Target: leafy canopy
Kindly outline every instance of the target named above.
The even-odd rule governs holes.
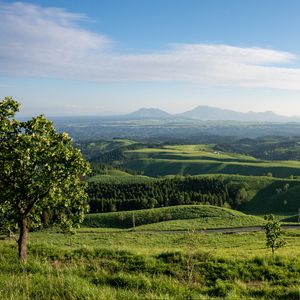
[[[85,191],[86,183],[81,179],[89,170],[89,165],[83,158],[79,150],[73,147],[71,138],[65,133],[57,133],[52,122],[48,120],[42,115],[35,117],[30,120],[22,122],[15,119],[15,113],[19,111],[20,103],[7,96],[0,104],[0,222],[1,226],[15,226],[20,223],[20,219],[27,218],[30,226],[39,225],[41,221],[41,216],[46,209],[52,212],[54,221],[68,228],[76,225],[83,220],[84,213],[87,209],[86,201],[87,197]]]

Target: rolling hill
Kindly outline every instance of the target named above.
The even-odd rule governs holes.
[[[175,230],[198,229],[213,228],[246,226],[263,225],[263,219],[258,217],[247,215],[235,210],[208,205],[182,205],[180,206],[176,206],[141,210],[105,213],[91,214],[87,215],[84,221],[84,224],[89,227],[110,228],[131,228],[135,226],[137,230]]]
[[[178,146],[165,146],[161,148],[147,148],[125,151],[126,158],[121,164],[123,167],[142,172],[146,175],[153,177],[169,175],[187,175],[210,174],[233,174],[257,176],[263,176],[267,174],[282,178],[286,178],[292,175],[300,176],[300,161],[273,161],[259,160],[247,155],[219,152],[206,145],[180,145]]]

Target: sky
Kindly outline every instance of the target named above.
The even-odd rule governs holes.
[[[233,0],[98,0],[55,0],[14,2],[0,0],[0,97],[10,96],[22,103],[21,114],[28,115],[42,114],[50,115],[104,115],[128,113],[143,107],[156,107],[171,113],[177,113],[189,110],[199,105],[206,105],[246,112],[271,110],[282,115],[300,115],[300,42],[299,37],[300,19],[300,0],[253,0],[249,1]]]

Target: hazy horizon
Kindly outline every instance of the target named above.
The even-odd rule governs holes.
[[[145,107],[137,107],[136,109],[124,112],[119,113],[115,112],[105,112],[101,113],[79,114],[69,114],[63,113],[59,114],[49,114],[45,111],[43,114],[50,117],[73,117],[71,116],[78,117],[105,117],[124,116],[137,112],[143,109],[150,110],[152,109],[162,111],[167,113],[171,116],[174,116],[179,115],[183,113],[191,111],[199,107],[206,107],[224,110],[225,111],[230,111],[238,113],[266,113],[270,112],[275,114],[279,116],[288,117],[293,118],[291,117],[300,118],[300,115],[285,115],[278,113],[275,112],[271,110],[259,111],[255,111],[251,110],[247,111],[240,111],[232,109],[225,108],[214,106],[207,105],[203,104],[204,105],[200,105],[177,112],[173,113],[170,111],[163,109],[159,107],[143,106]],[[22,111],[22,107],[19,113],[18,111],[18,116],[25,117],[30,117],[35,115],[33,114],[24,114]]]

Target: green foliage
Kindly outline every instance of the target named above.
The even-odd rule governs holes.
[[[0,187],[1,191],[0,200],[0,225],[20,225],[20,234],[19,245],[26,240],[26,235],[29,227],[39,226],[41,222],[41,217],[44,211],[51,209],[52,220],[63,225],[65,229],[70,228],[83,220],[84,213],[87,209],[86,202],[85,183],[81,179],[89,170],[89,166],[82,156],[79,150],[73,147],[70,137],[65,133],[57,133],[52,123],[42,115],[23,122],[16,120],[14,116],[20,105],[10,97],[6,97],[0,104]]]
[[[272,215],[266,215],[265,217],[266,223],[263,227],[265,231],[266,237],[266,246],[272,250],[272,255],[274,255],[275,249],[281,248],[285,245],[285,241],[281,238],[282,234],[281,226],[279,221],[275,218],[275,216],[271,214]]]

